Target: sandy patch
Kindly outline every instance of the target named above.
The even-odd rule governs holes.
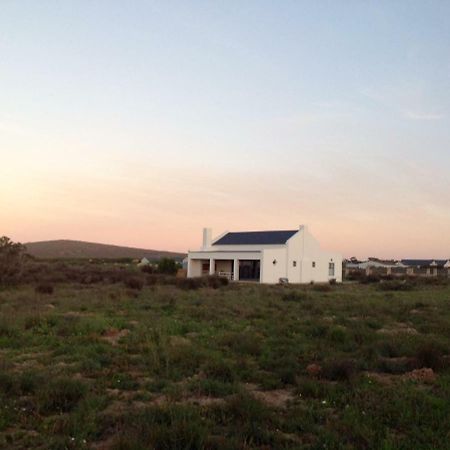
[[[100,339],[109,343],[114,346],[117,345],[120,339],[126,336],[130,333],[130,330],[126,329],[119,330],[115,329],[110,329],[106,331],[105,331],[103,335],[100,338]]]
[[[392,335],[403,333],[413,335],[419,334],[419,333],[415,328],[405,323],[399,322],[382,328],[376,331],[378,334]]]

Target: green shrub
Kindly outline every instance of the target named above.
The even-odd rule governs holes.
[[[282,300],[284,301],[291,302],[300,302],[304,301],[308,299],[308,295],[306,291],[298,291],[290,290],[290,291],[286,293],[282,296]]]
[[[330,340],[336,343],[345,343],[348,339],[348,334],[346,328],[342,326],[336,325],[338,326],[332,326],[328,331],[328,335]]]
[[[319,283],[321,284],[316,284],[312,285],[312,290],[319,292],[328,292],[332,291],[332,288],[331,283],[327,284]]]
[[[203,367],[203,372],[208,378],[224,382],[232,382],[236,380],[236,375],[234,370],[230,363],[226,360],[222,358],[213,358],[208,361]]]
[[[206,282],[207,286],[212,288],[215,289],[225,286],[229,284],[229,282],[228,278],[215,275],[211,275],[206,277]]]
[[[189,290],[193,290],[201,288],[206,286],[206,281],[204,277],[195,277],[193,278],[177,278],[176,280],[176,284],[180,289]]]
[[[219,380],[215,379],[201,379],[193,381],[190,386],[190,390],[197,395],[203,395],[215,397],[222,397],[230,395],[236,392],[236,386],[232,383]]]
[[[394,280],[390,280],[386,281],[382,281],[378,286],[378,289],[385,291],[403,291],[412,290],[414,286],[410,283],[406,281]]]
[[[443,354],[442,348],[433,342],[428,342],[420,346],[417,351],[416,356],[418,367],[422,367],[431,368],[436,371],[442,369],[444,365]]]
[[[64,377],[51,380],[41,386],[37,393],[38,409],[44,413],[55,413],[68,412],[72,410],[85,395],[87,391],[87,387],[83,382],[66,377]]]
[[[10,395],[16,393],[17,393],[17,381],[15,376],[11,373],[4,371],[0,371],[0,393],[2,393],[6,395]]]
[[[262,349],[261,340],[256,333],[248,331],[244,332],[237,333],[233,332],[229,332],[222,335],[219,339],[220,344],[229,348],[235,352],[241,354],[247,354],[251,355],[256,356],[260,354]]]
[[[158,272],[163,274],[172,275],[176,274],[179,266],[175,260],[170,258],[163,258],[159,261],[158,266]]]
[[[119,437],[111,447],[116,450],[134,449],[177,450],[199,449],[204,448],[204,444],[207,434],[207,430],[204,422],[195,407],[178,405],[173,404],[165,407],[151,407],[143,411],[136,414],[130,414],[126,416],[119,432]]]
[[[380,358],[378,362],[378,369],[384,372],[394,374],[402,374],[410,371],[414,369],[418,368],[418,363],[416,359],[411,357],[395,357],[393,358]]]
[[[328,361],[323,364],[321,373],[323,377],[329,380],[334,381],[351,381],[356,373],[355,362],[349,359],[333,359],[335,360]]]

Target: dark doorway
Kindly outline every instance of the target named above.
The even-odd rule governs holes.
[[[260,281],[260,260],[239,260],[239,280],[245,280]]]

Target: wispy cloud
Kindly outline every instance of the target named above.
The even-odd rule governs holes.
[[[403,112],[404,116],[405,117],[409,119],[416,120],[439,120],[445,117],[444,114],[419,112],[407,110]]]
[[[446,117],[444,114],[436,111],[436,105],[431,105],[429,100],[426,95],[426,89],[420,84],[411,83],[403,86],[389,87],[385,87],[380,89],[368,88],[359,89],[360,94],[381,106],[399,114],[403,118],[411,120],[422,120],[427,121],[440,120]]]

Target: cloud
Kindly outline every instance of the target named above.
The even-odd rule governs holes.
[[[410,83],[403,86],[392,86],[379,89],[365,88],[359,90],[360,94],[383,107],[391,110],[400,114],[403,118],[411,120],[421,120],[430,121],[443,119],[446,115],[436,112],[436,105],[430,104],[431,103],[427,89],[420,84],[414,83]]]
[[[408,110],[403,112],[404,116],[409,119],[416,120],[439,120],[445,117],[443,114],[434,113],[430,113],[411,111]]]

